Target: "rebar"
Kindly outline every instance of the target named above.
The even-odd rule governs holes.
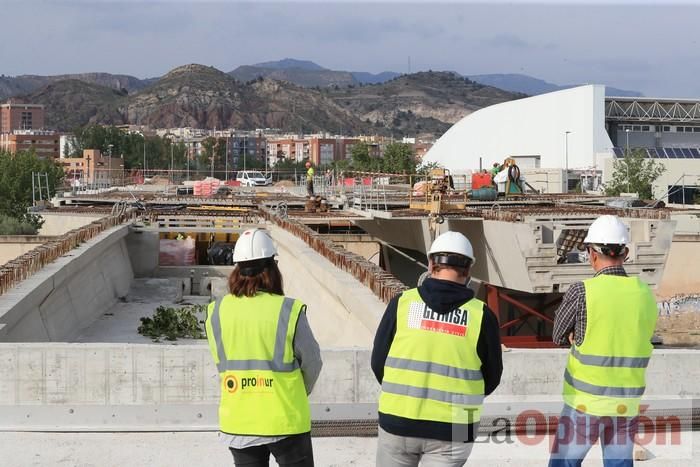
[[[386,272],[377,265],[358,255],[349,251],[317,233],[305,225],[295,220],[288,218],[282,218],[269,210],[262,208],[261,213],[264,218],[299,238],[315,251],[326,258],[338,268],[349,273],[374,293],[382,302],[387,303],[400,292],[408,289],[408,287],[391,274]]]
[[[74,229],[33,249],[26,253],[0,266],[0,295],[7,292],[19,283],[25,280],[46,266],[78,246],[95,237],[106,230],[137,218],[137,211],[129,210],[116,215],[111,215],[95,221],[78,229]]]

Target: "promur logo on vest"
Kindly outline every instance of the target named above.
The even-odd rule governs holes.
[[[456,309],[450,312],[442,314],[435,312],[424,303],[418,302],[412,302],[409,307],[408,324],[409,328],[426,330],[460,336],[466,336],[468,327],[468,310]]]
[[[268,388],[272,388],[274,380],[273,378],[267,378],[260,376],[255,377],[249,377],[241,378],[241,389],[245,390],[248,388],[264,389]]]

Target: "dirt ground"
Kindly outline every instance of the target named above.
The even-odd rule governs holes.
[[[700,346],[700,312],[687,311],[680,313],[676,313],[669,316],[659,316],[657,324],[657,333],[661,338],[664,345],[679,346]]]
[[[677,296],[664,300],[659,300],[659,315],[657,325],[657,334],[662,340],[664,345],[677,346],[691,346],[695,347],[700,346],[700,296],[696,295],[684,295],[682,296]]]

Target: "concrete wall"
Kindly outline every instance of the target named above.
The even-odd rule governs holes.
[[[365,287],[349,274],[338,269],[329,261],[310,248],[306,243],[289,233],[275,226],[269,226],[270,232],[278,247],[279,255],[279,267],[283,275],[285,294],[299,299],[307,304],[307,315],[312,328],[319,340],[335,342],[335,346],[369,347],[385,306],[369,289]]]
[[[0,265],[12,260],[32,250],[38,246],[54,238],[50,236],[24,235],[2,235],[0,238]]]
[[[169,346],[165,345],[111,344],[0,344],[0,371],[4,376],[0,381],[0,430],[131,430],[135,431],[213,429],[217,427],[217,407],[219,396],[219,378],[207,345]],[[311,398],[313,419],[365,419],[375,417],[378,386],[371,376],[368,350],[339,350],[323,352],[324,368]]]
[[[63,341],[72,339],[114,304],[118,297],[127,295],[133,275],[124,239],[128,231],[128,226],[119,226],[106,231],[60,258],[18,285],[8,293],[0,295],[0,324],[4,325],[0,330],[0,341],[22,342]]]
[[[559,169],[521,169],[526,182],[535,189],[547,194],[556,193],[561,193],[565,192],[565,177],[566,179],[565,170]]]
[[[667,261],[661,281],[657,288],[656,293],[657,297],[662,298],[669,298],[675,295],[690,294],[697,294],[700,290],[700,274],[697,273],[700,262],[700,235],[678,235],[673,240]]]
[[[381,247],[378,242],[366,241],[333,241],[337,244],[346,249],[346,250],[361,256],[373,263],[379,265],[381,254]]]
[[[208,430],[216,429],[219,379],[207,345],[69,344],[0,344],[0,430],[70,431],[75,430],[133,431]],[[370,370],[370,350],[336,350],[323,352],[324,368],[311,398],[312,417],[316,420],[375,419],[379,386]],[[486,414],[512,414],[513,408],[524,401],[526,396],[536,401],[538,396],[545,402],[533,402],[530,406],[544,407],[555,412],[561,408],[560,394],[567,350],[514,350],[504,354],[504,373],[501,386],[487,399]],[[667,400],[682,397],[687,401],[700,395],[700,368],[697,364],[698,350],[658,350],[652,358],[647,377],[649,398],[663,395]]]
[[[160,243],[159,242],[159,233],[151,231],[131,231],[126,239],[126,243],[129,257],[132,265],[133,271],[135,277],[149,277],[154,276],[158,267]]]
[[[40,213],[44,222],[38,234],[47,236],[53,236],[62,235],[71,230],[78,228],[105,217],[105,213],[96,214],[45,212]]]

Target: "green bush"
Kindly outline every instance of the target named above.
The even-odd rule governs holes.
[[[13,217],[2,215],[0,215],[0,235],[37,235],[37,230],[32,223],[20,220]]]
[[[168,307],[162,306],[158,307],[152,317],[140,317],[141,324],[138,328],[138,333],[151,338],[156,342],[160,342],[160,339],[164,337],[167,341],[174,341],[178,338],[187,338],[202,339],[206,337],[203,326],[204,322],[200,317],[206,315],[206,308],[202,305],[195,305],[178,308]]]

